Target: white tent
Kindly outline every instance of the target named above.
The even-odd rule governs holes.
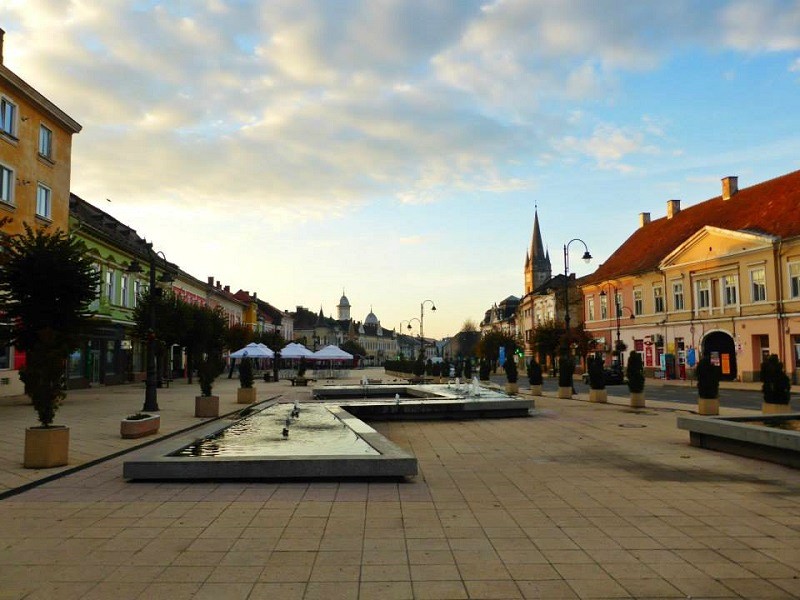
[[[230,358],[238,359],[246,357],[255,359],[260,358],[274,358],[274,352],[264,345],[255,343],[251,343],[246,346],[230,354]]]
[[[279,351],[282,359],[299,359],[303,358],[310,359],[314,359],[314,353],[301,344],[292,342]]]
[[[313,354],[313,358],[320,360],[330,360],[334,361],[339,360],[353,360],[353,355],[341,349],[335,345],[328,345]]]

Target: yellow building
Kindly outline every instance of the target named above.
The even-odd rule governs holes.
[[[666,217],[651,221],[649,213],[640,213],[640,228],[595,272],[582,282],[586,328],[598,340],[597,349],[611,360],[614,350],[621,349],[621,359],[633,350],[642,353],[646,370],[657,376],[681,378],[691,374],[692,364],[704,354],[720,367],[725,380],[757,381],[763,357],[776,353],[797,382],[800,371],[800,170],[739,191],[737,177],[723,178],[721,195],[682,210],[679,200],[668,200]]]
[[[64,230],[68,230],[72,135],[81,131],[81,126],[54,104],[2,64],[3,32],[0,28],[0,217],[10,218],[0,230],[7,235],[22,232],[24,222],[35,228],[48,225]]]

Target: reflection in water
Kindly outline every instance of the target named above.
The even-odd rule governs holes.
[[[218,457],[273,456],[366,455],[378,455],[378,452],[352,431],[349,427],[322,404],[308,404],[303,406],[276,405],[242,419],[215,436],[200,440],[182,449],[174,456]],[[288,430],[285,436],[284,429]]]

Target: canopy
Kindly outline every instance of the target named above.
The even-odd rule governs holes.
[[[328,345],[313,354],[314,358],[321,360],[349,360],[353,359],[353,355],[341,349],[335,345]]]
[[[304,358],[313,359],[315,354],[301,344],[292,342],[279,351],[282,359],[299,359]]]
[[[249,358],[274,358],[274,352],[264,345],[255,343],[251,343],[246,346],[230,354],[230,358],[244,358],[245,356]]]

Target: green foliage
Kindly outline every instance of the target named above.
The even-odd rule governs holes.
[[[464,362],[463,373],[466,380],[472,379],[473,375],[473,367],[471,359],[467,358]]]
[[[283,336],[280,330],[265,331],[257,335],[254,341],[262,343],[273,350],[285,347],[288,343]],[[235,350],[243,347],[247,344],[246,343],[231,349]]]
[[[543,380],[542,373],[541,365],[533,357],[527,366],[527,373],[530,385],[542,385]]]
[[[605,389],[604,362],[602,358],[589,356],[588,361],[588,367],[589,383],[592,390],[601,390]]]
[[[224,338],[224,347],[231,351],[235,351],[245,347],[248,344],[254,341],[252,329],[242,324],[233,324],[227,328]],[[281,348],[286,344],[274,346],[267,345],[271,348]]]
[[[139,412],[137,413],[126,416],[126,420],[142,420],[147,419],[152,417],[152,415],[148,413]]]
[[[559,383],[559,387],[573,387],[573,376],[575,367],[575,363],[571,356],[567,355],[561,355],[559,362],[558,377]]]
[[[432,365],[432,375],[435,377],[440,377],[442,373],[442,366],[441,364],[437,362]]]
[[[347,340],[340,345],[340,349],[341,349],[351,354],[355,357],[358,356],[366,356],[367,354],[366,349],[360,344],[354,340]]]
[[[413,365],[413,374],[418,377],[420,377],[424,374],[425,370],[425,364],[421,353],[417,358]]]
[[[508,383],[517,383],[518,379],[518,371],[516,363],[515,357],[512,353],[511,355],[507,357],[504,364],[504,368],[506,376]]]
[[[761,364],[760,373],[760,377],[762,384],[762,389],[764,403],[788,405],[790,403],[791,389],[791,380],[785,372],[783,363],[779,359],[778,355],[772,354]]]
[[[510,356],[516,348],[516,340],[514,337],[499,331],[491,331],[482,336],[475,349],[477,355],[490,361],[496,361],[499,356],[499,347],[506,347],[506,355]]]
[[[460,378],[463,376],[463,362],[461,359],[457,359],[455,363],[455,369],[454,373],[455,377]]]
[[[27,363],[21,376],[32,399],[42,425],[49,426],[64,395],[63,384],[65,364],[70,352],[77,347],[80,333],[90,327],[88,305],[95,297],[99,278],[85,252],[83,244],[59,230],[52,233],[45,229],[35,231],[26,224],[23,233],[0,240],[0,311],[3,315],[2,344],[13,344],[19,349],[26,352]]]
[[[634,352],[630,354],[626,368],[626,373],[628,381],[628,385],[630,393],[642,393],[645,385],[645,378],[642,358],[640,352]]]
[[[244,357],[241,361],[239,368],[240,387],[245,388],[253,388],[254,379],[252,361],[249,357]]]
[[[428,359],[425,364],[425,375],[430,376],[432,376],[433,370],[433,364],[431,359]]]
[[[202,396],[212,396],[213,383],[216,378],[223,370],[224,366],[222,360],[217,356],[210,356],[200,361],[197,368],[200,387]]]
[[[563,324],[554,321],[550,321],[541,324],[534,329],[532,333],[532,343],[540,357],[549,357],[552,363],[555,363],[555,357],[562,343],[562,339],[564,335],[564,328]]]
[[[698,362],[696,371],[698,394],[700,398],[709,399],[718,398],[720,375],[720,368],[712,364],[709,357],[705,356]]]

